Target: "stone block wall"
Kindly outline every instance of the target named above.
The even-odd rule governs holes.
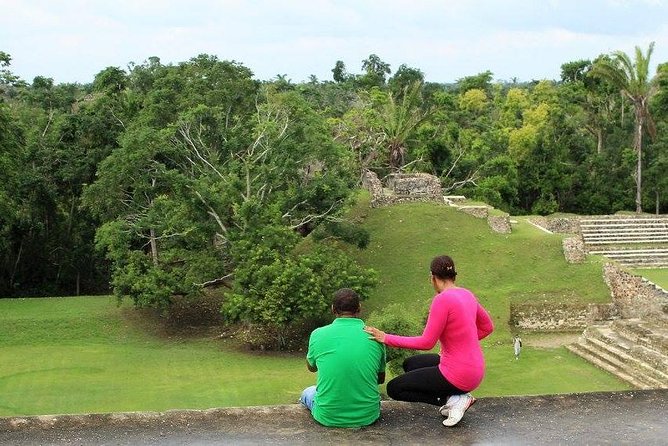
[[[405,195],[414,196],[418,195],[423,196],[435,196],[442,200],[442,188],[439,180],[436,176],[425,173],[416,173],[414,174],[392,174],[387,177],[386,186],[399,196]]]
[[[456,208],[460,211],[477,218],[484,219],[488,217],[489,213],[489,208],[486,206],[457,206]]]
[[[378,178],[377,174],[368,170],[363,173],[362,178],[362,186],[369,191],[373,200],[384,195],[383,190],[382,184]]]
[[[616,264],[612,263],[608,263],[604,265],[603,272],[604,279],[610,290],[614,303],[618,310],[622,318],[638,318],[649,317],[668,314],[668,292],[649,281],[639,276],[634,275],[624,270]]]
[[[489,227],[495,232],[504,234],[508,234],[512,232],[510,221],[510,216],[506,214],[507,215],[489,215],[487,219]]]
[[[608,303],[604,304],[589,304],[589,323],[596,323],[602,321],[608,321],[620,318],[619,310],[617,306],[613,303]]]
[[[393,174],[387,177],[386,189],[373,171],[367,171],[363,174],[362,181],[362,185],[371,193],[371,206],[376,207],[389,205],[397,203],[421,201],[444,203],[440,181],[437,177],[425,173],[409,174]]]
[[[522,330],[549,331],[575,331],[585,329],[590,318],[590,310],[588,305],[584,304],[575,305],[559,304],[543,302],[544,303],[527,303],[511,305],[510,325]]]
[[[584,243],[581,237],[577,236],[578,237],[571,237],[563,239],[562,244],[564,254],[565,258],[568,263],[582,263],[585,261],[587,253]]]
[[[534,217],[529,220],[535,224],[555,233],[580,233],[579,218],[577,217]]]

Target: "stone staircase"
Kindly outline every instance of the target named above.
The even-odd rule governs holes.
[[[601,255],[616,261],[622,265],[638,268],[668,268],[668,217],[637,217],[635,218],[589,218],[580,220],[580,229],[584,244],[589,254]]]
[[[668,389],[668,315],[649,320],[639,319],[620,319],[596,325],[590,325],[583,333],[578,342],[567,346],[569,350],[601,368],[610,372],[639,389],[648,389],[657,388]]]

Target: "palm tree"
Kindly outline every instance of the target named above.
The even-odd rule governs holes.
[[[591,73],[608,81],[614,86],[619,89],[623,96],[629,99],[632,103],[635,115],[635,127],[633,143],[633,147],[637,155],[637,166],[635,174],[636,187],[636,213],[642,213],[642,137],[645,130],[654,138],[655,128],[649,109],[649,101],[659,88],[656,79],[649,79],[649,65],[655,42],[651,42],[645,55],[637,45],[635,49],[635,58],[634,62],[626,53],[619,51],[613,52],[609,58],[601,58],[596,61]]]
[[[403,167],[407,150],[407,146],[410,137],[414,131],[428,116],[430,112],[422,109],[420,105],[422,84],[419,80],[405,87],[399,100],[390,92],[388,100],[384,105],[381,111],[382,128],[385,138],[389,155],[389,162],[392,169],[398,170]]]

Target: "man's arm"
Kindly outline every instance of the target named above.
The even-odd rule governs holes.
[[[381,349],[381,354],[378,372],[377,375],[377,383],[382,385],[385,381],[386,375],[385,369],[386,371],[386,349],[384,345],[378,345]]]
[[[315,333],[317,330],[310,334],[308,348],[306,356],[307,368],[310,372],[317,372],[317,367],[315,351],[316,351],[314,344],[315,344]]]

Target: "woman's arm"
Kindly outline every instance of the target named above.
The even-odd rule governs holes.
[[[429,350],[434,347],[440,336],[444,328],[447,321],[447,309],[444,304],[445,300],[436,298],[432,303],[426,325],[421,336],[416,336],[412,337],[387,334],[374,327],[365,326],[365,331],[373,336],[377,341],[393,347],[421,350]]]
[[[477,328],[478,338],[480,340],[484,338],[493,332],[494,328],[493,323],[489,315],[485,309],[478,302],[476,317],[476,324]]]

